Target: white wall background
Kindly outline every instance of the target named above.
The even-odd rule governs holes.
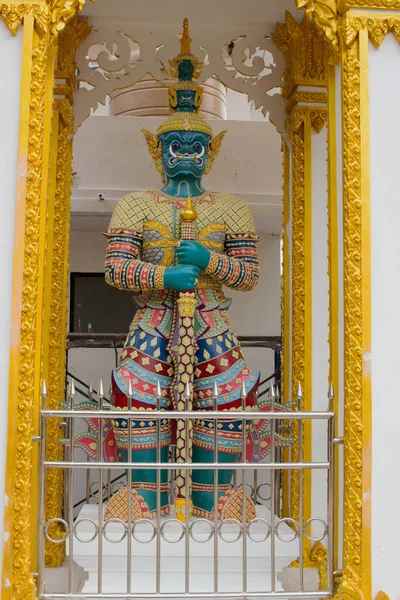
[[[400,200],[398,140],[400,136],[400,81],[392,75],[398,72],[400,63],[400,48],[393,35],[388,35],[378,51],[370,43],[370,110],[371,132],[371,217],[372,335],[372,422],[373,426],[372,445],[372,558],[373,598],[381,588],[393,600],[400,600],[398,567],[400,530],[400,520],[398,516],[400,485],[396,463],[399,451],[399,434],[400,412],[399,390],[400,354],[399,350],[400,328],[399,299],[400,295]]]
[[[0,155],[0,207],[3,225],[0,240],[0,254],[2,258],[2,292],[0,296],[0,377],[1,384],[0,393],[0,565],[2,564],[3,548],[3,540],[6,544],[10,537],[8,532],[3,532],[5,495],[5,475],[8,411],[8,391],[10,340],[14,233],[18,143],[20,92],[20,82],[22,47],[22,28],[14,38],[0,18],[0,130],[1,134]]]
[[[329,366],[329,288],[328,265],[328,224],[327,201],[327,130],[325,127],[319,135],[313,132],[312,137],[312,350],[312,409],[318,411],[327,410],[328,406],[327,394],[328,390]],[[312,474],[312,516],[327,520],[327,472],[315,470]],[[326,461],[327,421],[313,421],[312,426],[312,461]],[[321,525],[317,522],[307,531],[317,538],[322,534]]]

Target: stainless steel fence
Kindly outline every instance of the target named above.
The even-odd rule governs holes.
[[[47,410],[45,390],[41,412],[41,475],[39,553],[39,599],[84,598],[158,599],[254,598],[322,598],[331,596],[333,591],[333,477],[334,412],[281,411],[257,412],[242,409],[234,413],[235,419],[242,419],[243,443],[246,447],[246,429],[250,421],[266,420],[269,424],[270,436],[270,462],[247,461],[245,451],[239,463],[220,463],[216,451],[212,463],[176,463],[171,451],[168,464],[160,461],[160,447],[158,442],[156,463],[111,463],[104,460],[103,433],[106,420],[121,417],[121,411],[104,407],[104,392],[100,384],[98,394],[98,410],[76,410],[74,386],[70,384],[66,407],[59,410]],[[249,490],[256,504],[256,517],[249,522],[246,517],[246,494],[243,494],[241,518],[218,520],[216,513],[213,519],[187,519],[185,524],[172,517],[162,517],[160,511],[160,470],[169,470],[169,497],[173,500],[174,475],[178,469],[214,470],[214,482],[220,469],[233,469],[234,484]],[[111,478],[123,468],[127,470],[128,486],[132,468],[157,470],[157,518],[133,521],[128,493],[128,523],[118,519],[104,521],[105,504],[116,488]],[[63,469],[65,479],[64,517],[45,521],[45,474],[47,469]],[[74,447],[74,432],[77,421],[84,418],[99,419],[99,437],[96,459],[89,463],[79,458]],[[325,506],[316,514],[304,514],[304,497],[312,490],[304,490],[304,476],[306,472],[324,472]],[[53,463],[46,459],[46,429],[51,419],[60,419],[66,424],[65,437],[60,442],[65,446],[64,459]],[[88,491],[88,500],[96,499],[96,504],[85,504],[78,514],[74,515],[74,483],[78,474],[89,470],[97,475],[98,494]],[[290,473],[292,483],[297,480],[298,518],[281,514],[279,487],[279,477],[285,471]],[[51,586],[46,584],[45,539],[50,543],[66,545],[66,561],[58,580],[53,577]],[[324,433],[323,455],[316,460],[303,454],[303,427],[306,422],[322,426]],[[303,551],[320,541],[326,549],[326,581],[321,590],[321,579],[316,583]],[[281,460],[281,451],[275,447],[275,433],[283,423],[286,430],[296,423],[297,453],[290,453],[287,462]],[[150,414],[159,426],[160,419],[182,419],[188,422],[204,418],[204,411],[183,412],[156,410]],[[128,409],[123,414],[128,423],[128,449],[132,439],[132,419],[149,418],[149,412]],[[223,411],[207,411],[207,420],[213,420],[217,431],[218,420],[223,418]],[[298,557],[297,568],[282,576],[289,561]],[[63,534],[52,537],[54,526]],[[299,388],[298,400],[301,407],[302,393]]]

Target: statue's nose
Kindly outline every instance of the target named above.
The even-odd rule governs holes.
[[[181,147],[180,153],[183,154],[195,154],[195,151],[192,145],[188,144],[183,144]]]

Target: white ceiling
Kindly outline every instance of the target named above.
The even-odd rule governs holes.
[[[190,23],[197,25],[203,24],[208,26],[217,27],[219,23],[226,23],[226,21],[245,24],[254,23],[274,24],[278,21],[284,21],[285,10],[290,10],[295,13],[295,0],[202,0],[197,2],[193,0],[149,0],[145,2],[141,0],[95,0],[95,2],[87,1],[82,14],[95,18],[120,19],[130,19],[143,22],[151,22],[156,25],[163,24],[171,24],[176,23],[179,27],[184,17],[188,17]]]

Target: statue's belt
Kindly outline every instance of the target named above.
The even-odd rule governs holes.
[[[197,289],[208,289],[221,290],[223,285],[219,282],[214,280],[213,278],[205,276],[200,276],[198,279],[197,285]]]

